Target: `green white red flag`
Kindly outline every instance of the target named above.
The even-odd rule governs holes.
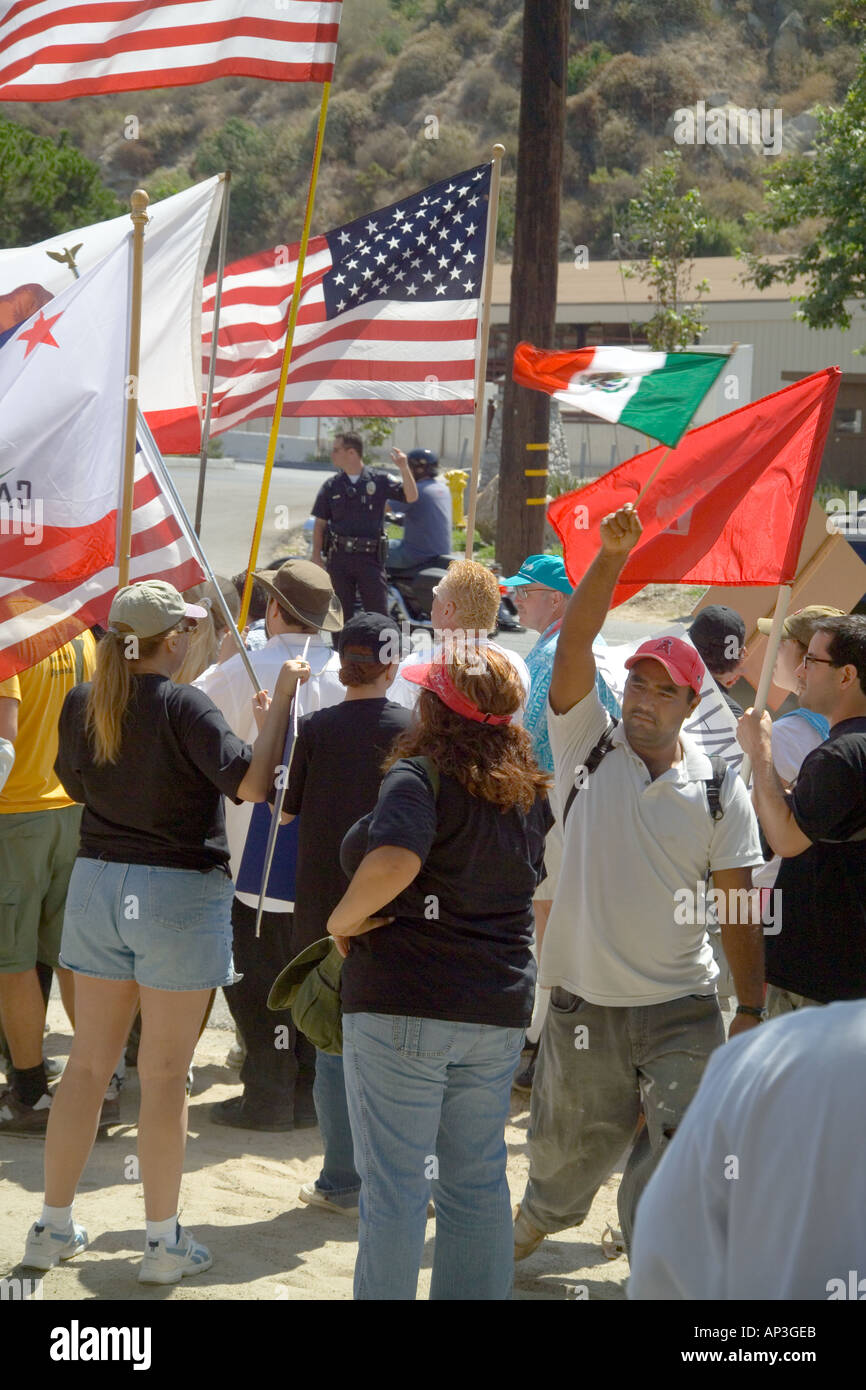
[[[639,351],[631,348],[601,347],[570,351],[543,351],[523,342],[515,350],[512,376],[519,385],[546,392],[562,405],[587,412],[612,423],[618,423],[644,433],[672,447],[683,437],[698,407],[729,358],[720,353]]]

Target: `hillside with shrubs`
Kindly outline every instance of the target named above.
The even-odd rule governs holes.
[[[828,0],[591,0],[572,12],[569,54],[566,153],[560,232],[560,255],[569,258],[575,245],[586,245],[594,257],[608,257],[628,199],[637,193],[640,172],[672,144],[672,113],[692,103],[782,109],[788,149],[808,149],[814,106],[840,102],[853,76],[858,54],[855,44],[823,23],[835,6]],[[408,192],[487,158],[496,139],[506,146],[498,242],[501,256],[508,257],[513,233],[515,160],[520,87],[522,0],[346,0],[313,228],[323,231],[404,196]],[[3,140],[8,121],[73,148],[95,163],[100,183],[122,201],[140,183],[155,200],[228,166],[233,173],[230,259],[294,239],[300,231],[321,88],[236,78],[196,87],[33,105],[0,105],[0,185],[3,180]],[[792,249],[809,228],[783,234],[775,243],[749,226],[746,215],[762,206],[762,175],[771,161],[760,150],[683,146],[685,179],[700,189],[709,216],[698,252],[728,256],[741,247],[764,251]],[[18,202],[27,205],[29,171],[20,160]],[[12,230],[0,226],[0,240],[15,245]]]

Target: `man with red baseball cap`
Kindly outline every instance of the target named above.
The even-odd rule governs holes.
[[[642,531],[634,506],[626,505],[601,523],[601,549],[566,607],[549,690],[548,725],[563,823],[563,862],[542,949],[538,984],[551,990],[532,1093],[527,1187],[515,1220],[515,1259],[526,1258],[551,1233],[583,1223],[597,1191],[633,1140],[618,1197],[620,1225],[629,1248],[637,1200],[694,1094],[710,1052],[725,1039],[715,983],[719,973],[706,930],[705,883],[711,873],[724,915],[722,940],[740,1003],[731,1034],[756,1026],[763,1011],[763,944],[761,923],[752,917],[751,868],[763,863],[756,820],[745,786],[729,768],[723,777],[681,727],[697,705],[706,667],[694,647],[672,636],[645,641],[628,661],[620,724],[610,718],[596,692],[592,644],[604,622],[620,574]]]

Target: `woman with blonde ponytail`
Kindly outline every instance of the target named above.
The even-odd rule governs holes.
[[[88,1235],[71,1217],[75,1190],[94,1143],[104,1090],[138,1007],[143,1018],[138,1063],[141,1091],[138,1149],[147,1227],[140,1282],[168,1284],[211,1267],[211,1254],[178,1224],[177,1213],[187,1129],[186,1075],[212,989],[234,982],[230,912],[233,893],[222,798],[264,802],[282,754],[291,701],[297,684],[308,679],[309,667],[299,660],[284,663],[271,701],[263,691],[253,699],[260,733],[253,748],[235,736],[207,695],[174,679],[186,659],[192,632],[207,610],[187,603],[171,584],[153,579],[119,589],[110,608],[108,632],[100,644],[93,679],[70,692],[61,711],[56,772],[68,795],[84,804],[79,852],[69,885],[61,947],[61,964],[75,974],[76,1028],[69,1061],[51,1103],[45,1154],[46,1193],[42,1216],[28,1234],[24,1264],[45,1270],[85,1249]]]

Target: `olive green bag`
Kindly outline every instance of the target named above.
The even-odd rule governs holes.
[[[290,1009],[295,1026],[321,1051],[331,1054],[342,1054],[342,1040],[341,975],[343,960],[332,937],[327,936],[310,945],[286,966],[272,986],[268,999],[268,1008],[274,1011]],[[422,767],[436,799],[439,791],[439,774],[429,757],[420,757],[408,760]]]

